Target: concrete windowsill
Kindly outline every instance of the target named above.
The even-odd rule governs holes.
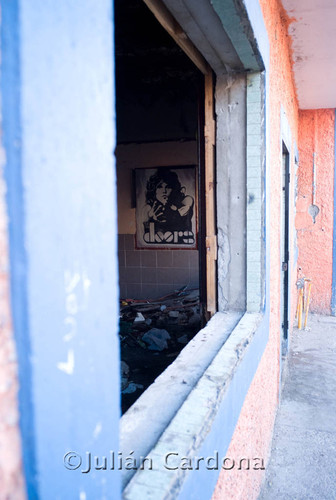
[[[170,452],[174,451],[181,457],[195,456],[209,429],[232,378],[262,319],[262,314],[258,313],[235,313],[217,313],[183,350],[178,357],[155,381],[141,396],[121,419],[121,431],[120,450],[126,459],[132,451],[138,468],[142,459],[147,456],[152,459],[153,470],[122,470],[122,480],[125,499],[151,498],[155,499],[164,498],[169,490],[174,489],[183,481],[185,470],[171,471],[164,467],[163,458]]]

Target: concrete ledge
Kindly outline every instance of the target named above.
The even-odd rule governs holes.
[[[238,323],[243,313],[233,312],[235,313],[217,313],[208,323],[188,344],[173,363],[165,370],[122,417],[120,423],[120,444],[119,449],[126,458],[131,451],[135,451],[132,456],[138,461],[141,457],[145,457],[156,444],[158,440],[201,377]],[[123,488],[135,473],[135,470],[122,470]]]
[[[240,320],[190,393],[153,448],[147,455],[143,470],[140,469],[141,460],[137,461],[135,475],[124,490],[124,500],[135,500],[142,498],[157,500],[161,499],[178,498],[180,490],[188,472],[181,467],[181,459],[186,456],[192,461],[194,471],[196,466],[194,462],[209,432],[217,414],[218,410],[230,387],[230,383],[240,364],[261,322],[263,315],[259,313],[246,313]],[[217,313],[207,327],[221,327],[225,314]],[[151,408],[160,412],[163,408],[157,405]],[[171,470],[167,467],[176,467],[176,470]],[[207,329],[203,329],[198,335],[202,334]],[[151,469],[147,468],[150,463]]]

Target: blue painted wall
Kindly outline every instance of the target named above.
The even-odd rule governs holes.
[[[10,277],[11,283],[11,300],[13,315],[12,319],[17,343],[17,352],[19,364],[19,377],[20,393],[19,406],[21,431],[25,439],[25,446],[23,452],[23,458],[27,489],[30,497],[36,497],[36,468],[34,442],[34,411],[32,401],[32,375],[30,359],[31,355],[31,350],[28,319],[27,314],[27,263],[25,247],[25,217],[23,203],[23,191],[21,169],[21,156],[20,87],[21,71],[19,53],[19,26],[17,1],[1,3],[1,92],[3,140],[3,144],[6,154],[6,162],[4,172],[7,187],[6,198],[9,216],[10,261],[11,267]]]
[[[5,171],[8,188],[8,208],[10,220],[10,259],[12,278],[12,307],[19,360],[21,420],[26,479],[30,498],[64,498],[97,498],[119,498],[120,487],[118,473],[96,471],[82,475],[81,469],[69,470],[64,466],[63,455],[74,450],[84,457],[87,451],[102,457],[118,447],[119,393],[119,352],[117,335],[118,307],[118,288],[116,238],[117,233],[114,155],[115,140],[112,2],[88,0],[60,2],[48,0],[2,2],[2,79],[1,84],[4,140],[7,161]],[[77,457],[70,462],[76,464]]]

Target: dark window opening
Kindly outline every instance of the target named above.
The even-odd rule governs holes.
[[[203,137],[204,111],[204,76],[158,22],[142,0],[115,0],[115,48],[116,82],[117,144],[116,152],[117,170],[120,304],[120,333],[122,381],[122,412],[126,411],[142,393],[169,364],[173,362],[183,348],[201,328],[204,291],[200,302],[200,248],[205,247],[201,233],[204,202],[200,203],[200,168]]]

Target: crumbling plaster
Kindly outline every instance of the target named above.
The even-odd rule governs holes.
[[[232,310],[245,310],[246,304],[246,168],[246,76],[241,74],[233,76],[222,76],[217,79],[216,89],[217,143],[216,155],[217,177],[217,217],[218,239],[218,307],[219,311]]]

